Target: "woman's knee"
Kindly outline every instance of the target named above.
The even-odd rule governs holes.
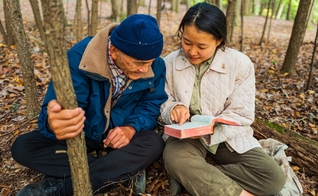
[[[275,194],[279,193],[283,188],[286,182],[286,175],[282,169],[278,165],[274,170],[273,168],[272,176],[272,180],[270,181],[268,186],[264,187],[265,188],[268,190],[272,190],[274,193]],[[270,187],[270,189],[267,188]]]

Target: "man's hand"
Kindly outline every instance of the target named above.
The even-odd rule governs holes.
[[[84,124],[85,119],[84,112],[81,108],[71,109],[62,109],[61,105],[55,100],[53,100],[48,103],[47,111],[48,115],[48,119],[47,119],[49,127],[52,129],[55,134],[57,139],[59,140],[63,140],[73,138],[77,136],[83,130]]]
[[[106,147],[110,147],[114,149],[122,148],[123,147],[130,143],[130,142],[132,138],[136,132],[135,128],[134,128],[130,126],[124,126],[120,127],[116,127],[113,129],[109,130],[109,132],[106,138],[103,141],[105,149]]]
[[[171,120],[179,124],[180,125],[181,125],[189,119],[190,115],[188,108],[184,107],[186,106],[181,105],[177,105],[177,107],[176,105],[170,113],[170,116]]]

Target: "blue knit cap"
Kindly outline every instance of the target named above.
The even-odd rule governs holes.
[[[149,15],[141,14],[135,14],[130,16],[121,22],[120,25],[115,28],[111,33],[111,41],[114,46],[124,53],[139,60],[147,60],[151,59],[156,58],[161,54],[163,47],[163,37],[159,29],[157,22],[155,18]]]

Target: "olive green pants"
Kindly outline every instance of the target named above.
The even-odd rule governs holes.
[[[271,195],[279,193],[285,184],[286,178],[283,171],[275,161],[260,148],[255,148],[250,150],[243,154],[239,154],[235,152],[231,152],[224,143],[220,144],[215,155],[206,150],[199,139],[186,139],[180,140],[175,138],[169,137],[164,150],[163,157],[166,169],[169,174],[182,184],[185,189],[193,196],[239,196],[243,189],[255,195]],[[206,161],[207,153],[217,165],[212,165]]]

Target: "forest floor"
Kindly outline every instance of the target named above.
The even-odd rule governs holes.
[[[304,42],[300,49],[296,69],[296,74],[292,76],[281,74],[279,71],[283,63],[292,30],[293,21],[277,20],[272,20],[270,34],[266,30],[264,42],[259,45],[265,21],[264,17],[252,16],[245,16],[244,20],[243,41],[243,52],[249,56],[255,65],[256,86],[257,90],[256,97],[256,118],[277,124],[290,131],[296,132],[318,142],[318,65],[313,70],[313,77],[310,87],[306,89],[312,55],[316,29],[314,25],[307,29]],[[0,158],[0,196],[13,196],[25,185],[39,181],[43,175],[17,164],[11,157],[10,146],[16,137],[37,127],[37,119],[27,120],[26,115],[26,103],[21,70],[15,47],[9,47],[5,45],[0,35]],[[35,26],[32,10],[27,0],[20,0],[22,14],[27,37],[30,44],[31,57],[34,64],[39,99],[42,103],[50,77],[47,61],[47,54],[39,41],[39,34]],[[165,43],[162,56],[166,55],[177,48],[174,37],[180,21],[186,10],[185,6],[181,6],[180,13],[170,12],[168,3],[163,11],[160,26],[165,39]],[[147,195],[169,195],[168,176],[163,166],[162,159],[147,168]],[[300,167],[294,167],[291,161],[291,166],[299,179],[304,190],[304,196],[318,196],[318,176],[307,176],[305,171]],[[75,27],[72,23],[74,16],[75,0],[70,0],[65,6],[69,22],[68,41],[70,46],[75,43]],[[100,16],[100,28],[110,23],[109,17],[111,12],[111,3],[103,3]],[[240,50],[240,27],[235,26],[233,39],[230,47]],[[130,191],[119,186],[105,195],[129,195]],[[148,13],[148,7],[139,7],[138,13]],[[151,14],[155,16],[155,8],[151,7]],[[4,24],[3,13],[1,9],[0,18]],[[179,195],[188,195],[185,190]],[[4,7],[1,1],[0,8]],[[84,31],[88,30],[84,26]]]

